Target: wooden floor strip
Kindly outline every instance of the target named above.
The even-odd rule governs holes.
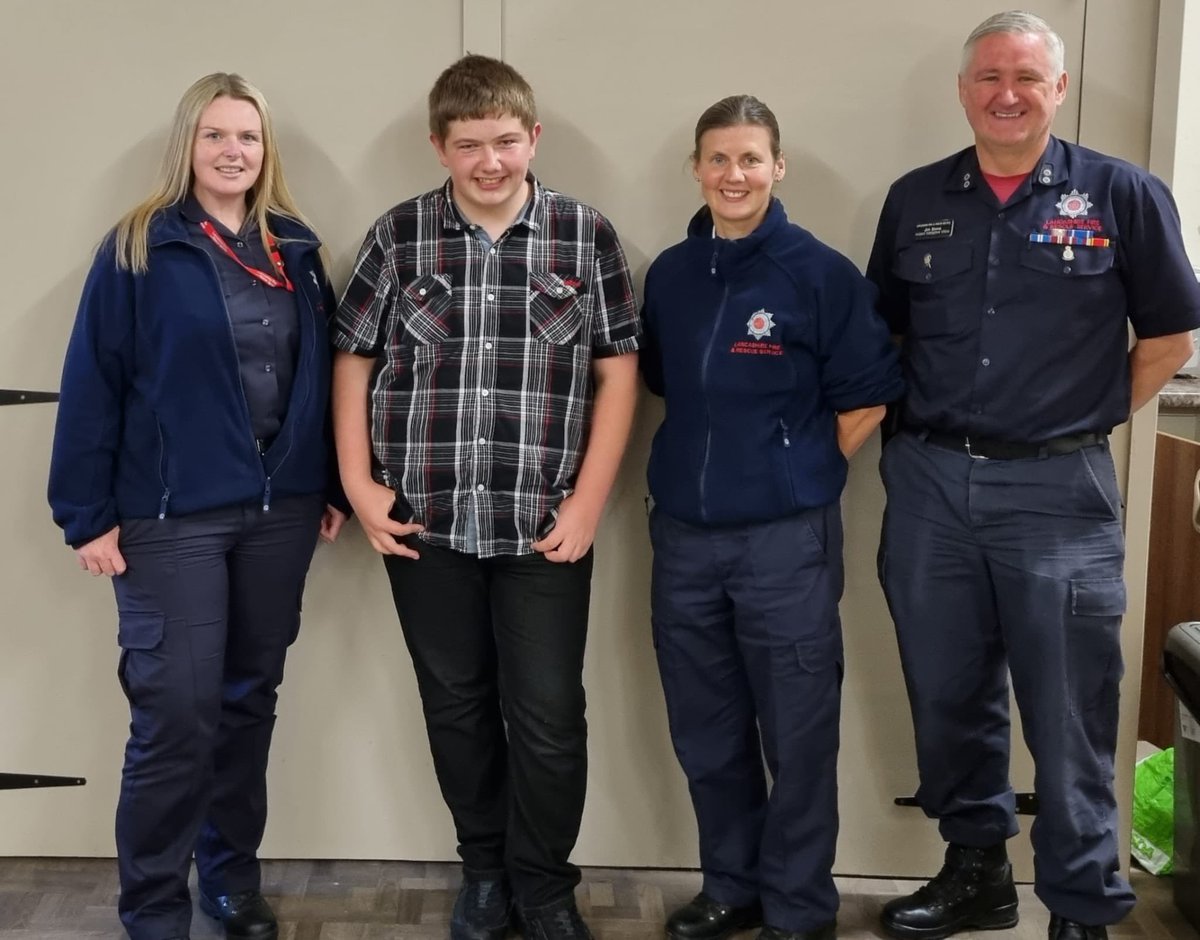
[[[371,861],[295,861],[264,862],[264,892],[275,908],[281,924],[280,940],[444,940],[459,877],[456,865]],[[115,862],[103,859],[0,859],[0,940],[120,940],[124,935],[116,915],[117,879]],[[576,897],[598,940],[658,940],[666,913],[690,899],[699,888],[699,875],[693,872],[602,869],[587,869]],[[1110,929],[1111,940],[1200,940],[1172,903],[1170,879],[1158,879],[1135,871],[1134,886],[1140,901],[1127,921]],[[888,898],[914,890],[915,882],[880,879],[844,878],[838,881],[842,896],[838,935],[843,940],[876,940],[883,935],[876,924],[879,910]],[[1013,930],[958,934],[959,940],[1045,940],[1049,917],[1029,886],[1020,886],[1021,923]],[[196,910],[191,940],[220,940],[222,933],[214,922]],[[738,940],[754,940],[755,931],[740,934]]]

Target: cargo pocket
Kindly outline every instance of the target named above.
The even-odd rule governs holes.
[[[166,615],[161,612],[134,612],[120,611],[118,623],[118,643],[121,649],[117,672],[118,681],[127,699],[132,703],[137,696],[136,690],[130,686],[129,673],[131,651],[150,651],[159,647],[163,641]]]
[[[1120,648],[1120,624],[1126,609],[1126,589],[1122,578],[1072,580],[1069,585],[1070,612],[1066,632],[1066,671],[1071,714],[1077,715],[1117,701],[1123,669]]]
[[[839,632],[834,631],[826,635],[802,638],[794,643],[797,662],[802,672],[815,676],[835,669],[837,681],[840,686],[844,673],[844,661],[843,646]]]
[[[165,620],[165,614],[161,612],[119,612],[118,643],[122,650],[151,650],[157,648],[163,640]]]

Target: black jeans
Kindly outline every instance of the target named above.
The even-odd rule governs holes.
[[[441,791],[454,820],[465,874],[468,878],[508,876],[523,909],[534,910],[568,898],[579,881],[579,870],[567,861],[578,835],[586,787],[587,766],[585,704],[582,673],[589,607],[592,553],[572,565],[549,562],[540,554],[480,558],[412,539],[409,543],[421,553],[419,561],[390,555],[384,558],[398,614],[416,672],[432,754]]]

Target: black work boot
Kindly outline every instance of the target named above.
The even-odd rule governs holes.
[[[671,913],[665,924],[665,934],[671,940],[724,940],[740,930],[761,925],[762,921],[762,907],[758,902],[742,907],[721,904],[701,892],[687,904]]]
[[[940,940],[961,931],[1011,928],[1018,923],[1017,896],[1004,843],[982,849],[951,844],[947,847],[944,865],[938,875],[911,895],[891,900],[883,909],[881,923],[887,935],[905,940]]]
[[[1049,940],[1107,940],[1108,936],[1106,926],[1089,926],[1063,918],[1052,913],[1048,933]]]
[[[278,933],[277,921],[269,905],[258,890],[249,890],[210,898],[201,891],[199,899],[200,910],[221,923],[224,929],[226,940],[276,940]]]

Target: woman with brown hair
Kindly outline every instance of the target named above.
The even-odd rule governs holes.
[[[671,940],[718,940],[761,923],[760,940],[829,940],[839,902],[831,873],[837,834],[836,761],[843,656],[838,606],[843,587],[840,499],[849,459],[881,420],[885,404],[903,391],[896,353],[874,308],[872,290],[852,263],[789,220],[772,190],[786,172],[775,115],[756,97],[741,95],[722,99],[700,115],[691,166],[705,204],[692,218],[685,241],[662,252],[646,274],[642,366],[648,388],[665,400],[665,418],[653,441],[648,474],[652,499],[652,625],[673,743],[688,781],[700,831],[702,893],[666,920]],[[764,755],[774,786],[763,775]]]

